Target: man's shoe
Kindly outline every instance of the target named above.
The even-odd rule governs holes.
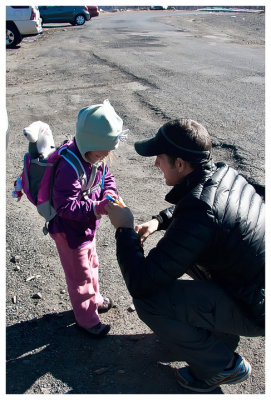
[[[87,333],[93,337],[97,338],[101,338],[107,335],[107,334],[110,330],[110,325],[104,324],[100,322],[98,324],[90,328],[85,328],[78,325],[80,329],[82,329],[87,332]]]
[[[194,378],[190,371],[190,367],[185,367],[180,369],[176,369],[175,373],[178,383],[183,387],[192,391],[197,392],[204,393],[211,392],[219,386],[223,384],[232,384],[239,383],[245,380],[250,376],[251,372],[251,367],[249,363],[243,358],[239,355],[235,354],[236,359],[234,368],[230,370],[224,370],[220,373],[211,378],[204,380],[199,380]]]
[[[111,298],[107,297],[105,297],[102,304],[99,306],[98,307],[98,312],[99,314],[104,313],[110,310],[113,306],[113,302]]]

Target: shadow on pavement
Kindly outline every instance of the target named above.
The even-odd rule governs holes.
[[[18,45],[14,45],[16,46],[6,48],[6,51],[15,50],[17,50],[21,48],[21,46],[19,43]]]
[[[86,24],[82,25],[74,25],[70,23],[44,23],[43,25],[43,29],[58,28],[75,27],[81,27],[85,25]]]
[[[162,346],[154,334],[109,335],[103,339],[92,339],[75,325],[72,310],[59,314],[49,314],[39,319],[21,322],[7,328],[6,341],[7,345],[6,394],[44,393],[41,381],[45,383],[46,393],[93,394],[193,394],[178,385],[175,380],[173,370],[170,364],[173,360]],[[219,388],[211,393],[223,393]]]

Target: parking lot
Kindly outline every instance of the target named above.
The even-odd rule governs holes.
[[[100,283],[103,293],[113,298],[115,306],[102,320],[112,325],[110,334],[105,340],[97,343],[76,330],[63,274],[54,244],[42,231],[43,222],[32,205],[24,198],[18,203],[11,198],[14,180],[19,175],[27,145],[21,130],[33,121],[40,120],[50,125],[57,145],[74,135],[76,117],[80,109],[87,105],[100,103],[108,98],[124,121],[124,127],[130,130],[127,142],[121,144],[110,167],[115,176],[120,194],[134,213],[137,222],[147,221],[150,216],[168,206],[164,199],[167,189],[160,174],[152,165],[153,160],[140,158],[134,151],[133,143],[137,140],[153,136],[159,126],[169,119],[185,116],[195,119],[208,127],[214,143],[214,159],[225,161],[236,168],[263,193],[265,189],[265,132],[264,15],[230,14],[206,14],[159,10],[152,11],[105,13],[81,26],[66,24],[45,24],[43,34],[24,39],[17,47],[6,51],[7,107],[10,128],[7,156],[6,185],[7,189],[6,254],[7,285],[6,298],[7,328],[7,394],[185,394],[190,393],[178,387],[172,374],[172,367],[180,364],[162,347],[157,338],[139,319],[131,307],[132,300],[127,291],[116,261],[114,231],[106,217],[102,220],[97,239],[98,253],[100,260]],[[264,338],[241,338],[239,351],[252,363],[253,374],[251,379],[239,385],[225,385],[214,393],[235,394],[263,394],[265,390],[265,355]],[[145,253],[154,246],[162,235],[158,233],[146,242]],[[41,294],[40,300],[32,297],[37,293]]]

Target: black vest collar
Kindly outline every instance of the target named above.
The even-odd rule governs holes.
[[[206,181],[210,176],[212,176],[217,167],[212,159],[208,163],[201,165],[188,175],[181,181],[174,186],[170,192],[166,195],[165,200],[173,204],[177,204],[179,200],[192,190],[195,186]]]

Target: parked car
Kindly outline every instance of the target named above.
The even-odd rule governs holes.
[[[150,10],[166,10],[167,8],[167,6],[152,6],[151,5]]]
[[[42,20],[42,24],[47,23],[63,23],[67,22],[73,25],[83,25],[86,21],[90,20],[90,15],[87,6],[39,6],[40,16]]]
[[[89,13],[91,18],[99,16],[100,13],[98,9],[98,6],[87,6]]]
[[[8,48],[13,47],[17,45],[21,42],[23,38],[29,36],[36,35],[42,32],[42,29],[40,15],[38,7],[34,6],[6,6],[6,47]]]

